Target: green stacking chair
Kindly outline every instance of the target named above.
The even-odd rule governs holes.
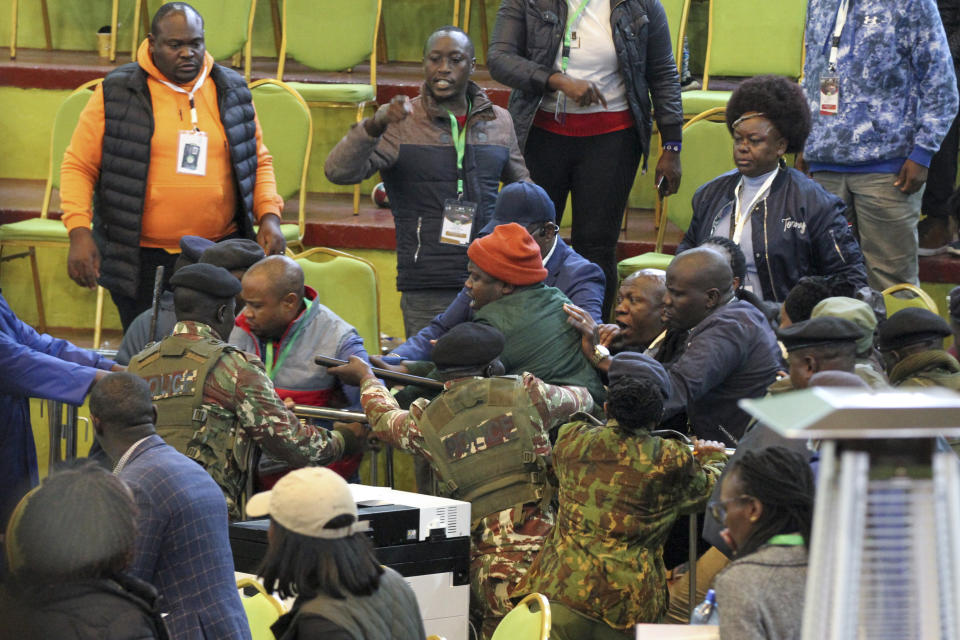
[[[538,593],[531,593],[522,599],[500,622],[494,632],[491,640],[548,640],[550,635],[551,619],[549,602],[546,597]]]
[[[282,615],[286,612],[282,604],[266,591],[260,582],[251,578],[242,578],[237,581],[237,587],[240,591],[241,599],[251,632],[252,640],[274,640],[274,636],[271,630],[271,626]],[[244,592],[247,587],[257,591],[254,595],[249,596]]]
[[[257,0],[190,0],[189,4],[203,17],[206,26],[204,36],[206,50],[217,60],[222,60],[242,51],[244,56],[244,77],[249,83],[251,66],[252,32]],[[133,29],[131,51],[132,60],[136,60],[136,53],[140,42],[139,25],[141,13],[148,10],[145,0],[136,0],[132,25]]]
[[[342,71],[368,60],[371,69],[366,83],[312,83],[294,82],[290,83],[303,97],[310,106],[346,107],[356,109],[356,122],[361,122],[365,106],[376,100],[376,72],[377,54],[376,47],[382,0],[356,0],[350,3],[339,0],[284,0],[282,8],[282,35],[277,74],[277,80],[283,80],[286,59],[288,55],[307,66],[322,71]],[[360,185],[354,187],[353,213],[359,213]]]
[[[697,115],[685,124],[683,130],[684,160],[680,191],[657,204],[661,209],[657,218],[657,234],[655,251],[642,254],[621,261],[618,265],[618,276],[621,280],[638,269],[653,268],[665,270],[674,256],[662,252],[667,219],[684,232],[689,227],[693,214],[691,201],[694,193],[701,185],[735,167],[732,156],[732,142],[724,120],[725,108],[715,108]]]
[[[710,91],[709,84],[711,76],[749,77],[762,74],[777,74],[797,79],[802,75],[806,0],[709,0],[709,20],[702,89],[682,92],[684,114],[697,114],[712,108],[725,106],[731,95],[731,91]]]
[[[355,255],[329,248],[315,247],[293,257],[301,266],[304,272],[306,284],[315,289],[318,295],[317,300],[354,327],[363,340],[368,354],[379,355],[379,291],[376,271],[372,263]]]
[[[62,221],[49,219],[49,209],[53,189],[60,186],[60,170],[64,155],[82,111],[92,95],[91,89],[103,80],[97,79],[80,86],[66,98],[57,111],[51,136],[49,165],[40,217],[0,226],[0,254],[8,248],[25,249],[27,253],[19,254],[30,257],[38,316],[38,329],[41,333],[46,331],[46,322],[40,281],[35,256],[35,248],[63,248],[69,246],[69,236]],[[102,323],[103,297],[104,289],[98,286],[94,340],[94,348],[99,348]]]
[[[902,283],[891,286],[882,292],[888,317],[905,308],[914,307],[925,308],[939,316],[940,312],[936,303],[931,296],[920,288],[910,283]],[[909,292],[913,294],[913,297],[906,298],[893,295],[899,292]]]
[[[288,84],[274,79],[260,79],[250,86],[264,142],[272,156],[278,194],[286,200],[299,193],[298,224],[281,224],[287,246],[296,246],[302,250],[305,225],[306,184],[313,137],[313,124],[309,107],[300,94]]]

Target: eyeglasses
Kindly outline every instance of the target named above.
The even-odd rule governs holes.
[[[547,221],[545,222],[532,224],[526,227],[527,230],[530,235],[536,235],[545,236],[549,231],[555,232],[559,231],[559,226],[553,222]]]
[[[756,499],[752,496],[743,494],[739,496],[725,500],[717,501],[711,501],[707,507],[710,513],[718,522],[722,523],[724,522],[727,510],[727,504],[738,501],[751,500]]]

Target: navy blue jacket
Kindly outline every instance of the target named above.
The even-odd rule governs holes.
[[[560,290],[576,305],[586,310],[598,323],[602,322],[602,303],[604,295],[605,277],[602,270],[596,265],[582,257],[558,237],[552,254],[544,266],[548,272],[545,284]],[[471,300],[465,287],[443,313],[437,315],[430,324],[389,354],[400,359],[422,361],[429,360],[432,347],[431,340],[436,340],[456,325],[473,320],[473,312],[470,306]]]
[[[781,366],[776,337],[762,313],[751,304],[736,299],[714,311],[690,331],[684,353],[666,367],[671,381],[671,392],[665,403],[664,420],[686,409],[691,431],[699,438],[722,441],[731,446],[741,437],[749,421],[749,415],[736,405],[741,398],[763,398]]]
[[[76,347],[67,341],[40,334],[16,317],[4,297],[0,293],[0,527],[4,527],[10,511],[22,495],[38,482],[37,456],[30,421],[28,397],[51,399],[78,406],[82,404],[94,380],[97,369],[109,370],[115,363],[93,352]]]
[[[129,573],[152,584],[159,590],[161,610],[167,613],[165,621],[172,637],[178,640],[202,640],[207,637],[228,640],[250,640],[250,631],[236,586],[232,553],[229,539],[227,505],[221,489],[203,468],[165,443],[159,435],[153,435],[138,444],[118,476],[131,487],[138,508],[137,525],[138,532]]]
[[[846,207],[841,199],[825,190],[817,183],[795,169],[780,169],[768,194],[755,205],[751,217],[751,227],[755,262],[761,282],[764,300],[781,302],[801,277],[809,275],[830,276],[848,283],[855,290],[868,285],[860,248],[844,216]],[[696,246],[712,235],[729,235],[729,229],[717,229],[718,220],[735,204],[734,190],[742,177],[737,170],[732,170],[699,187],[692,198],[693,218],[676,252]]]

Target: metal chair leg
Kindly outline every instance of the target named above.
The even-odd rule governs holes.
[[[46,333],[47,329],[45,317],[45,312],[39,276],[35,248],[31,246],[28,251],[33,281],[34,287],[35,297],[38,315],[38,331],[41,333]]]

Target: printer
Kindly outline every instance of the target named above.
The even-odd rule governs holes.
[[[436,635],[452,640],[468,640],[470,536],[470,504],[462,501],[395,490],[389,488],[352,484],[350,488],[358,508],[359,521],[366,524],[366,534],[370,538],[379,561],[400,573],[412,588],[417,598],[427,635]],[[254,574],[266,553],[269,518],[230,523],[230,538],[236,571]]]

